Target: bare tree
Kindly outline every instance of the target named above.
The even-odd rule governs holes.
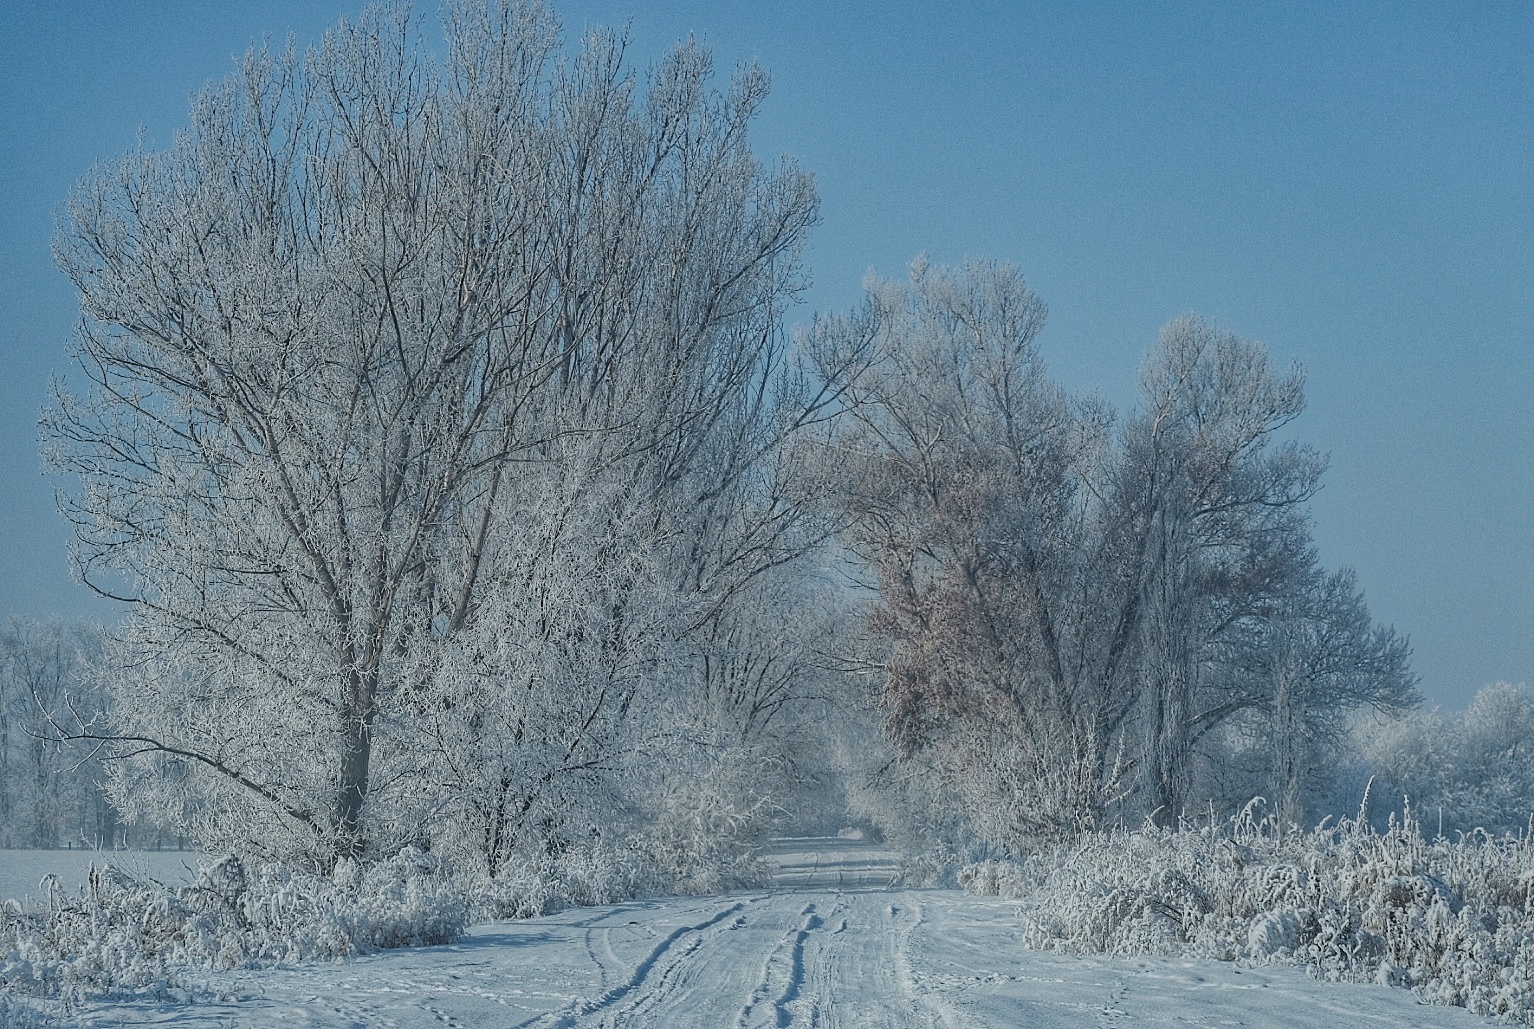
[[[1196,752],[1210,732],[1250,709],[1286,711],[1272,757],[1283,768],[1336,714],[1360,704],[1399,708],[1413,698],[1403,642],[1372,626],[1350,579],[1318,577],[1305,512],[1324,463],[1313,451],[1278,437],[1303,407],[1302,376],[1275,372],[1263,348],[1188,317],[1169,324],[1141,370],[1142,407],[1121,422],[1099,403],[1070,399],[1048,379],[1035,346],[1044,308],[1010,267],[971,263],[953,272],[916,262],[908,286],[874,283],[863,315],[818,323],[817,354],[870,343],[879,357],[848,391],[849,415],[833,441],[852,470],[843,499],[852,524],[849,543],[877,574],[879,601],[870,628],[886,642],[884,705],[888,732],[908,757],[920,752],[969,806],[974,824],[992,841],[1018,846],[1080,832],[1126,811],[1180,816],[1192,787]],[[1250,645],[1261,653],[1266,671],[1254,674]]]
[[[1125,427],[1113,498],[1136,588],[1127,595],[1127,607],[1139,637],[1146,780],[1158,816],[1170,820],[1181,815],[1192,781],[1191,760],[1197,740],[1235,712],[1240,701],[1221,690],[1212,659],[1223,642],[1266,616],[1312,562],[1306,504],[1316,489],[1325,461],[1310,449],[1277,437],[1304,408],[1303,378],[1297,369],[1278,374],[1262,346],[1216,330],[1197,318],[1185,317],[1168,324],[1141,371],[1142,409]]]
[[[1091,489],[1107,445],[1107,422],[1099,409],[1072,403],[1046,376],[1035,345],[1045,308],[1011,267],[973,264],[954,272],[915,263],[909,286],[873,283],[868,306],[859,318],[821,321],[817,352],[836,354],[835,339],[856,347],[871,339],[879,358],[849,391],[849,420],[837,442],[850,464],[845,499],[853,525],[850,543],[878,575],[880,602],[872,628],[890,643],[884,699],[888,731],[906,754],[931,749],[935,763],[978,811],[997,811],[1010,839],[1073,831],[1088,825],[1118,788],[1114,748],[1128,713],[1110,711],[1101,680],[1119,674],[1103,663],[1099,611],[1088,595],[1109,583],[1088,573],[1099,556],[1078,544],[1102,513]]]
[[[379,755],[404,751],[426,698],[452,702],[433,670],[444,650],[470,648],[441,667],[469,667],[484,641],[486,612],[537,597],[502,597],[530,567],[515,546],[528,519],[552,527],[566,510],[619,512],[625,539],[596,526],[598,542],[534,530],[574,546],[666,546],[677,538],[674,512],[710,502],[673,486],[724,460],[738,483],[784,425],[761,437],[739,411],[788,382],[778,318],[797,284],[798,254],[817,209],[810,178],[789,164],[768,172],[751,155],[745,130],[767,90],[764,72],[744,67],[724,95],[709,89],[710,58],[695,45],[680,46],[639,88],[613,35],[594,32],[573,61],[560,59],[554,18],[538,2],[462,0],[444,7],[449,54],[441,67],[428,61],[403,10],[375,10],[335,30],[310,54],[253,52],[236,75],[197,99],[189,128],[168,152],[138,154],[84,184],[71,204],[57,250],[84,307],[79,356],[91,388],[60,391],[47,423],[53,461],[82,482],[67,503],[85,581],[133,606],[119,653],[119,752],[141,758],[121,786],[168,817],[191,818],[194,792],[199,830],[211,843],[256,824],[267,846],[324,860],[363,851],[369,832],[416,833],[381,813],[409,792],[398,775],[375,775]],[[623,711],[626,692],[597,693],[601,715],[563,713],[582,725]],[[812,424],[824,398],[796,394],[804,403],[786,425]],[[543,504],[552,483],[565,482],[578,505]],[[606,617],[623,621],[621,596]]]
[[[100,787],[105,775],[94,746],[86,743],[71,747],[57,729],[93,723],[102,713],[107,700],[91,672],[100,650],[99,628],[55,619],[45,623],[17,618],[0,633],[0,846],[56,847],[70,843],[112,845],[121,828],[117,813]]]

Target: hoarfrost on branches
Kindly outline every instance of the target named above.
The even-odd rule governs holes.
[[[847,544],[877,579],[878,601],[868,626],[884,648],[879,665],[886,730],[907,761],[918,758],[938,773],[983,839],[1019,851],[1145,814],[1170,822],[1208,792],[1233,734],[1251,731],[1276,747],[1234,791],[1276,789],[1297,818],[1313,772],[1341,734],[1342,714],[1363,705],[1398,712],[1416,701],[1405,641],[1372,623],[1350,573],[1322,572],[1310,544],[1306,508],[1325,462],[1280,434],[1303,408],[1302,376],[1273,368],[1264,349],[1188,316],[1171,322],[1143,363],[1140,407],[1123,419],[1094,399],[1072,398],[1049,380],[1036,347],[1045,309],[1013,267],[973,262],[953,270],[916,261],[907,284],[870,281],[867,306],[855,316],[820,320],[809,338],[821,355],[870,348],[878,357],[847,391],[847,413],[831,441],[848,469],[840,499],[850,524]]]
[[[298,857],[322,865],[432,836],[467,839],[493,867],[529,828],[555,846],[601,821],[572,817],[572,799],[621,767],[621,753],[664,732],[647,690],[690,691],[713,628],[741,617],[755,578],[794,560],[820,534],[784,475],[793,438],[814,430],[836,397],[793,369],[778,319],[799,284],[798,256],[817,209],[810,177],[789,163],[765,169],[750,152],[745,131],[767,90],[764,72],[748,66],[716,93],[707,52],[685,43],[641,82],[626,70],[621,39],[596,31],[572,60],[561,59],[553,16],[537,2],[447,4],[448,59],[432,64],[403,9],[376,9],[332,32],[311,54],[252,52],[237,74],[197,99],[190,126],[167,152],[136,154],[84,183],[69,206],[56,250],[83,303],[78,358],[89,388],[60,389],[46,425],[54,464],[80,478],[65,506],[78,531],[77,563],[88,583],[133,605],[114,650],[116,710],[117,799],[188,827],[204,845]]]

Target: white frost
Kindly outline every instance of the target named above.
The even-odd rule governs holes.
[[[338,1029],[360,1025],[423,1029],[451,1026],[539,1027],[664,1026],[673,1029],[798,1025],[920,1027],[1193,1027],[1471,1026],[1485,1023],[1462,1010],[1420,1006],[1407,991],[1312,981],[1297,969],[1166,958],[1081,957],[1027,950],[1016,902],[949,891],[843,887],[801,875],[810,885],[718,897],[639,901],[475,927],[460,942],[277,970],[208,973],[204,982],[216,999],[188,1005],[151,1001],[87,1007],[78,1014],[83,1025],[155,1025],[184,1029],[280,1025],[287,1029]],[[799,841],[784,862],[802,870],[809,855],[822,852],[828,875],[856,878],[860,868],[847,840]],[[881,855],[870,854],[862,870],[883,869]]]

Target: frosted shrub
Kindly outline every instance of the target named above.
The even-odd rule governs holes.
[[[486,919],[535,917],[569,907],[613,903],[644,895],[664,892],[659,874],[633,851],[604,848],[570,849],[560,854],[517,855],[494,877],[477,877],[471,890],[477,902],[475,917]]]
[[[35,1009],[18,999],[15,999],[0,991],[0,1029],[41,1029],[46,1024]]]
[[[1000,860],[988,860],[964,866],[957,874],[958,885],[969,893],[988,896],[1021,897],[1027,895],[1029,886],[1026,867],[1016,862]]]
[[[1353,820],[1303,833],[1254,816],[1251,810],[1221,825],[1104,833],[1044,851],[1021,862],[976,864],[962,875],[969,891],[1021,898],[1029,945],[1048,949],[1114,954],[1184,954],[1227,960],[1297,962],[1321,979],[1376,982],[1410,988],[1425,1001],[1464,1006],[1478,1014],[1534,1024],[1534,840],[1481,834],[1428,841],[1408,812],[1381,833]]]
[[[1362,736],[1362,756],[1376,778],[1375,792],[1396,799],[1407,796],[1432,829],[1440,825],[1452,835],[1456,830],[1471,831],[1479,827],[1496,834],[1523,832],[1529,825],[1534,805],[1534,696],[1526,686],[1498,682],[1481,688],[1465,712],[1449,714],[1419,712],[1381,725],[1369,724]]]
[[[624,843],[660,878],[664,892],[694,895],[716,893],[764,884],[771,873],[760,857],[778,813],[779,786],[784,778],[780,757],[769,747],[718,743],[692,762],[687,774],[668,774],[647,801],[648,817],[629,833]]]
[[[68,897],[53,883],[43,910],[27,913],[14,906],[0,914],[0,987],[72,1001],[89,996],[161,996],[183,992],[186,971],[253,967],[339,957],[375,949],[447,942],[464,932],[470,908],[461,891],[449,882],[432,856],[407,848],[397,855],[366,868],[344,861],[330,877],[268,865],[253,867],[237,857],[225,857],[203,868],[193,885],[172,889],[110,868],[95,869],[77,897]]]
[[[336,870],[346,874],[332,877],[341,886],[338,916],[351,950],[369,950],[446,943],[462,935],[469,921],[469,906],[463,894],[432,855],[407,847],[390,859],[358,870],[355,865]]]
[[[510,860],[495,877],[474,876],[469,892],[475,899],[474,918],[483,919],[534,917],[571,907],[610,904],[645,896],[699,895],[762,884],[770,879],[770,870],[755,852],[722,840],[708,850],[688,845],[688,841],[668,837],[662,824],[647,832],[633,835],[620,843],[595,842],[553,854],[519,855]]]

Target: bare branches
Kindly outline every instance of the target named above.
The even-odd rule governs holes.
[[[1263,348],[1188,317],[1169,323],[1141,370],[1143,407],[1120,421],[1098,405],[1071,401],[1046,378],[1035,344],[1045,311],[1011,268],[971,264],[952,272],[917,259],[906,286],[871,281],[863,317],[819,322],[812,351],[826,361],[867,346],[875,356],[842,396],[849,413],[831,442],[850,471],[842,495],[854,550],[879,574],[880,602],[870,626],[889,646],[883,699],[887,730],[908,756],[924,752],[1001,843],[1020,845],[1095,825],[1126,801],[1175,819],[1192,790],[1196,748],[1220,725],[1290,703],[1275,736],[1290,747],[1349,705],[1411,701],[1402,642],[1373,628],[1352,587],[1316,572],[1305,513],[1324,463],[1318,455],[1279,436],[1303,408],[1303,376],[1273,370]]]
[[[466,707],[441,676],[506,631],[538,650],[548,618],[505,614],[582,584],[553,582],[552,593],[494,597],[529,572],[519,537],[554,528],[540,562],[612,581],[601,633],[574,638],[576,665],[604,670],[561,746],[560,767],[597,768],[574,755],[610,747],[658,646],[698,627],[695,609],[652,597],[706,581],[712,618],[736,604],[748,583],[821,539],[773,465],[793,434],[821,417],[828,395],[808,396],[790,374],[778,318],[798,284],[797,260],[817,204],[808,177],[792,166],[764,172],[750,152],[745,130],[767,88],[760,71],[744,70],[726,94],[712,90],[707,52],[685,44],[642,83],[627,69],[621,40],[597,33],[573,63],[560,62],[553,14],[532,0],[447,4],[448,60],[431,63],[404,8],[374,9],[306,55],[254,51],[235,74],[195,102],[189,128],[169,151],[134,155],[79,189],[57,243],[58,258],[81,295],[83,393],[60,389],[47,425],[56,464],[81,480],[68,505],[79,531],[80,566],[106,589],[117,576],[136,600],[116,684],[127,764],[155,782],[170,760],[188,762],[181,788],[238,836],[246,802],[309,813],[330,839],[300,844],[358,853],[372,806],[385,833],[406,834],[412,798],[379,796],[370,786],[373,751],[399,752],[393,736],[420,731],[421,704]],[[677,556],[678,573],[636,572],[621,551]],[[258,741],[237,765],[222,757],[236,732]],[[642,607],[675,612],[676,624],[635,617]]]

